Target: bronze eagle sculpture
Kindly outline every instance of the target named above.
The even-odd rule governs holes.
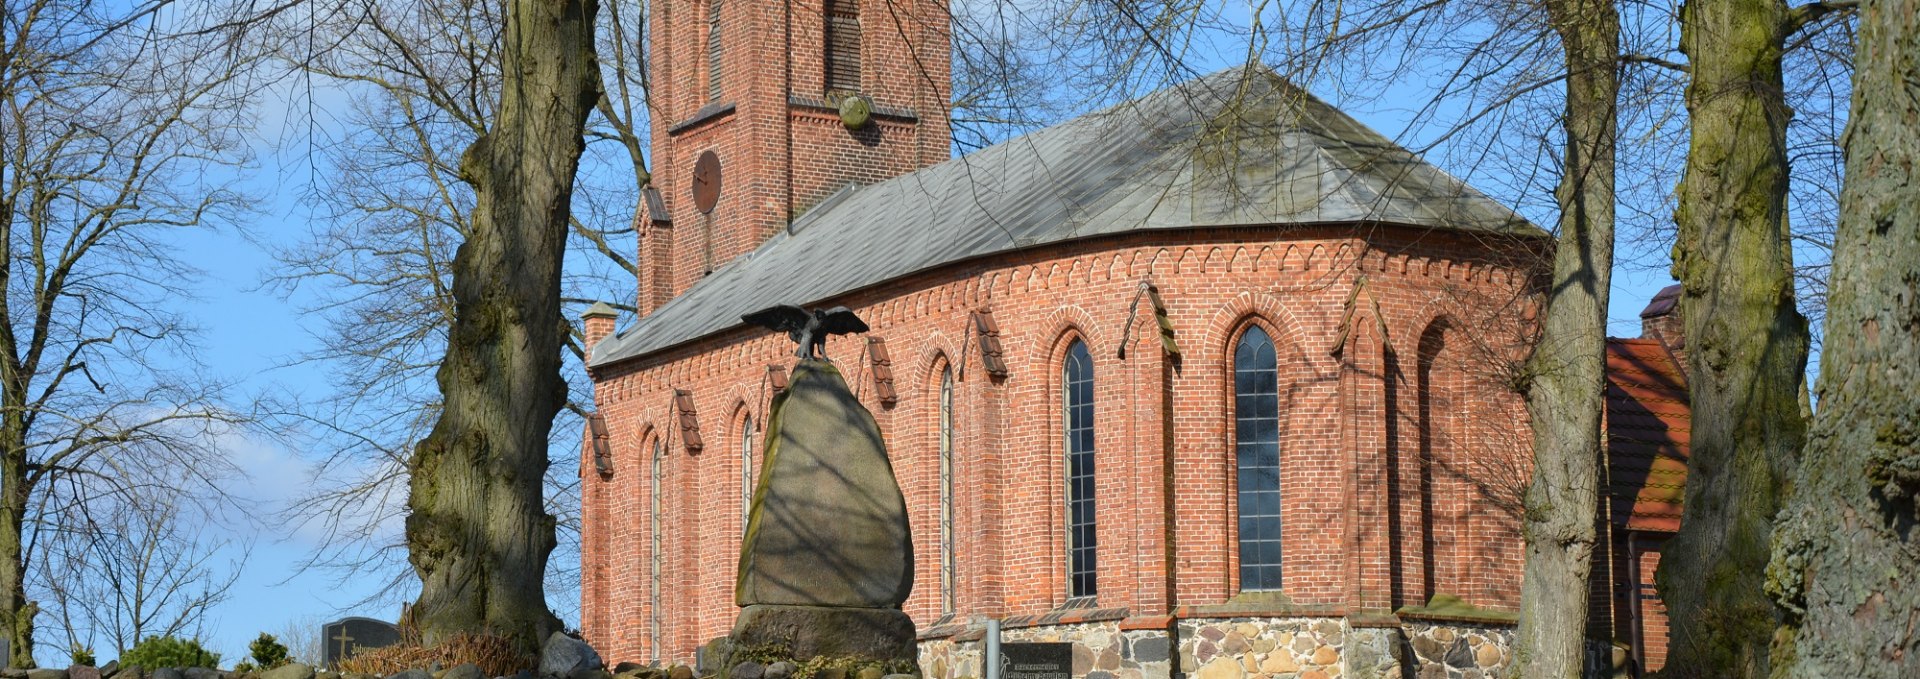
[[[869,326],[844,306],[809,311],[794,305],[777,305],[741,316],[744,322],[778,331],[785,331],[798,345],[795,355],[803,359],[822,359],[821,351],[829,335],[868,332]]]

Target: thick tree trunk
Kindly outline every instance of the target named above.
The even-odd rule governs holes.
[[[10,647],[9,667],[32,668],[36,666],[33,656],[33,619],[39,607],[26,598],[24,579],[27,564],[22,542],[28,495],[24,436],[7,436],[5,455],[0,456],[0,634],[4,635]],[[9,426],[8,432],[24,432],[24,426],[17,428]]]
[[[1846,167],[1829,293],[1819,403],[1793,496],[1781,520],[1767,582],[1769,591],[1791,613],[1774,649],[1777,677],[1920,678],[1920,585],[1920,533],[1915,527],[1920,512],[1920,344],[1920,187],[1914,183],[1920,152],[1920,0],[1870,0],[1862,5],[1849,128],[1844,138]]]
[[[1691,125],[1690,149],[1675,216],[1679,230],[1672,269],[1682,285],[1681,309],[1686,327],[1692,415],[1692,448],[1681,531],[1664,549],[1657,580],[1672,623],[1666,676],[1759,677],[1767,675],[1767,648],[1777,615],[1761,586],[1770,548],[1771,522],[1787,496],[1806,428],[1801,397],[1808,346],[1807,323],[1795,308],[1784,212],[1788,173],[1784,131],[1791,113],[1784,102],[1781,64],[1790,11],[1781,0],[1688,0],[1683,7],[1681,47],[1689,57],[1692,77],[1687,93]]]
[[[542,596],[546,560],[555,543],[554,518],[544,512],[542,486],[552,419],[564,402],[565,386],[559,372],[567,325],[561,312],[559,291],[571,192],[583,144],[583,124],[600,91],[593,36],[595,0],[512,0],[503,37],[503,88],[496,123],[461,158],[461,177],[475,188],[477,201],[471,236],[459,249],[454,262],[455,313],[448,350],[437,375],[445,406],[432,432],[414,451],[406,532],[411,562],[424,583],[414,615],[429,644],[458,632],[488,631],[510,637],[530,652],[559,625]]]
[[[1525,500],[1524,531],[1526,552],[1514,676],[1577,679],[1582,673],[1589,571],[1596,539],[1597,483],[1604,387],[1605,324],[1613,260],[1617,78],[1619,22],[1612,0],[1557,0],[1547,4],[1556,31],[1562,39],[1568,71],[1565,162],[1557,194],[1560,211],[1558,240],[1541,337],[1529,366],[1532,377],[1527,394],[1534,435],[1534,474]]]

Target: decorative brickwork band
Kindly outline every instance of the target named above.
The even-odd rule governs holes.
[[[872,373],[876,394],[883,405],[891,407],[897,403],[898,397],[895,387],[890,358],[883,338],[876,336],[868,336],[869,356],[872,362]]]
[[[691,392],[687,390],[675,389],[675,409],[678,414],[682,437],[686,448],[689,453],[697,453],[703,449],[704,444],[699,430],[694,402]]]

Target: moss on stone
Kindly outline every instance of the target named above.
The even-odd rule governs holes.
[[[1427,617],[1482,621],[1494,623],[1512,624],[1518,621],[1517,613],[1482,608],[1474,605],[1455,595],[1443,593],[1436,593],[1425,606],[1405,606],[1396,611],[1398,615],[1413,617]]]

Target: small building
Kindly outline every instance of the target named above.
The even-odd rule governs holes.
[[[640,226],[638,318],[617,331],[613,313],[590,311],[586,325],[595,404],[582,461],[582,631],[609,661],[685,662],[732,625],[735,563],[760,458],[766,409],[793,362],[791,341],[741,323],[740,315],[777,303],[853,308],[873,329],[826,345],[880,425],[910,511],[918,579],[906,609],[920,629],[922,668],[930,679],[981,677],[982,624],[1000,619],[1006,640],[1072,642],[1075,679],[1363,677],[1450,667],[1470,677],[1507,664],[1521,576],[1518,504],[1530,471],[1531,432],[1513,378],[1528,350],[1548,235],[1496,202],[1263,68],[1227,70],[957,158],[949,158],[947,11],[940,0],[811,5],[714,0],[656,5],[652,20],[654,182]],[[1637,641],[1646,617],[1613,602],[1650,581],[1657,527],[1610,522],[1608,570],[1596,568],[1597,637]],[[1644,454],[1616,435],[1609,460]],[[1631,362],[1645,347],[1633,343],[1611,355]]]

